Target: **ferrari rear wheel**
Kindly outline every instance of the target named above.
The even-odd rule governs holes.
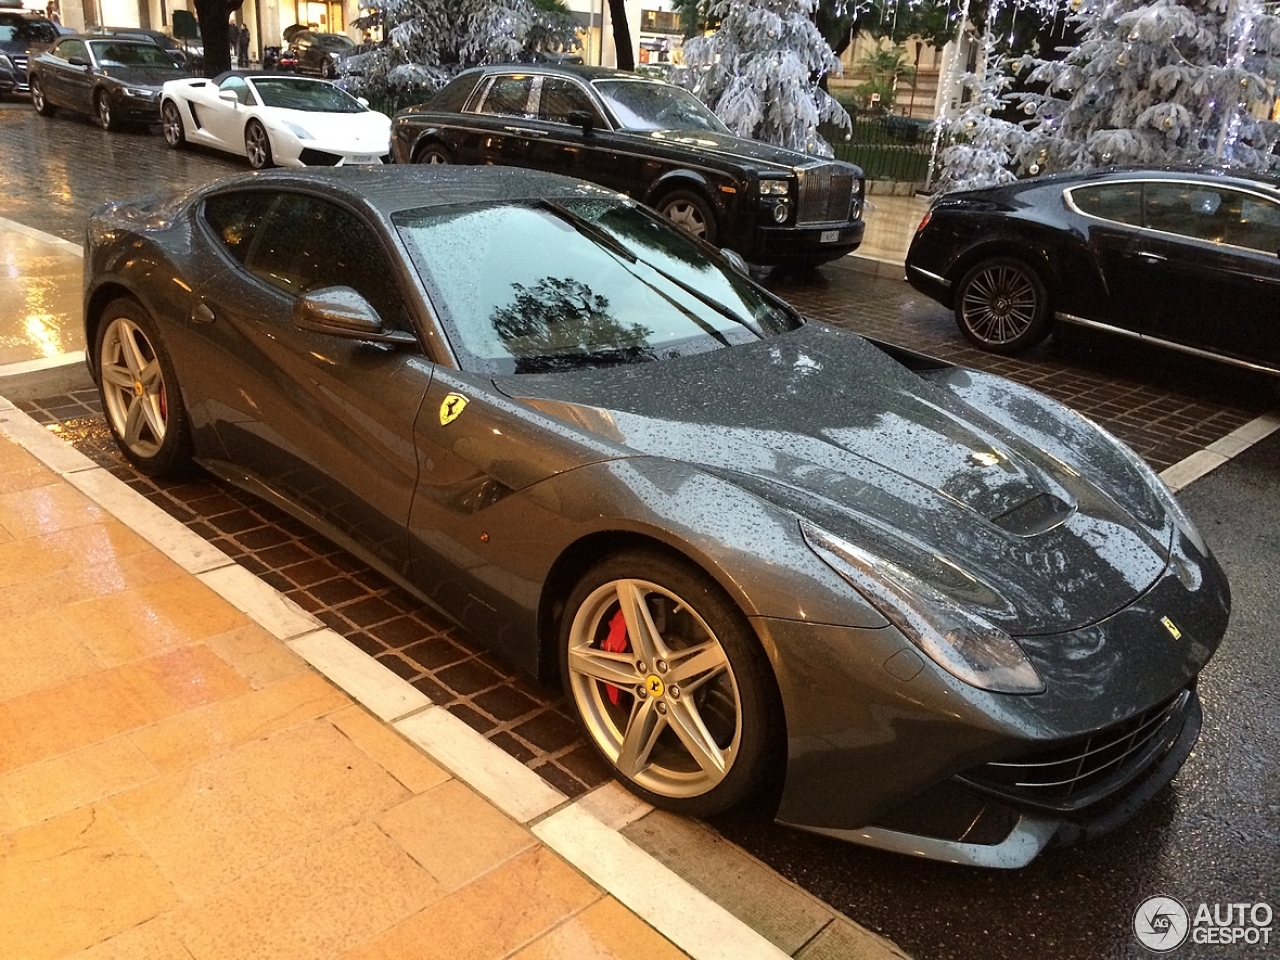
[[[192,447],[190,428],[171,361],[152,318],[142,306],[132,299],[122,298],[110,302],[101,315],[96,338],[96,366],[99,388],[108,425],[123,454],[139,471],[149,476],[170,476],[180,474],[191,465]]]
[[[741,611],[703,571],[656,553],[627,552],[604,561],[582,579],[569,597],[561,625],[561,670],[567,695],[590,742],[623,784],[652,804],[687,815],[706,816],[728,809],[752,794],[764,780],[781,727],[776,686],[762,648]]]
[[[31,77],[29,81],[29,90],[34,109],[39,115],[47,117],[51,116],[56,112],[56,108],[50,104],[44,94],[40,80],[36,77]]]
[[[958,326],[966,338],[982,349],[1003,354],[1013,354],[1035,345],[1049,333],[1050,317],[1047,291],[1036,270],[1017,258],[1001,257],[979,263],[964,276],[956,290],[954,309]]]
[[[95,113],[101,128],[107,131],[116,131],[119,127],[119,123],[116,119],[112,109],[109,95],[104,91],[100,90],[95,97]]]
[[[245,141],[246,155],[251,167],[256,170],[273,167],[273,161],[270,141],[267,132],[260,122],[256,120],[250,120],[245,129]]]
[[[438,144],[429,144],[419,150],[415,158],[415,162],[420,164],[435,165],[449,164],[453,162],[450,152],[443,146]]]
[[[679,190],[665,196],[658,207],[663,216],[692,235],[713,244],[716,242],[716,227],[714,215],[706,201],[691,191]]]
[[[163,104],[161,110],[162,129],[165,141],[172,148],[181,148],[185,143],[185,132],[183,122],[179,108],[172,100],[166,100]]]

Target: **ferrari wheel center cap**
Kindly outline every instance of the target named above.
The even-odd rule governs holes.
[[[656,675],[650,674],[645,681],[645,685],[649,693],[655,698],[662,697],[665,691],[665,686],[661,678]]]

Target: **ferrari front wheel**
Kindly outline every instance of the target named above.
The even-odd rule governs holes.
[[[764,652],[742,612],[703,571],[659,554],[636,551],[611,557],[584,576],[570,595],[561,624],[561,670],[567,696],[590,743],[625,785],[650,803],[685,815],[706,816],[731,808],[754,792],[765,779],[781,727],[776,686]]]
[[[179,108],[172,100],[166,100],[163,104],[161,110],[162,129],[165,141],[171,147],[176,149],[182,147],[186,140],[183,122]]]
[[[273,167],[273,161],[270,140],[266,130],[257,119],[249,121],[245,129],[245,145],[246,155],[251,167],[256,170]]]
[[[134,300],[122,298],[108,303],[97,326],[95,358],[98,383],[107,423],[123,454],[139,471],[149,476],[168,476],[182,473],[190,464],[192,449],[190,428],[173,367],[152,317]]]

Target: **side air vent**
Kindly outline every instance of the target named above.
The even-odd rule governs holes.
[[[993,523],[1009,532],[1022,537],[1032,537],[1053,529],[1065,522],[1074,511],[1074,507],[1051,494],[1043,493],[992,519]]]

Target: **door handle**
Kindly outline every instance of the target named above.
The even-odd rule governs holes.
[[[536,129],[513,127],[515,126],[504,126],[503,129],[506,132],[516,134],[523,136],[536,137],[541,137],[545,136],[545,131]]]
[[[1167,261],[1167,257],[1152,252],[1144,251],[1138,251],[1136,256],[1148,263],[1162,263]]]
[[[204,302],[200,302],[191,310],[191,319],[196,322],[203,323],[212,323],[215,319],[215,315],[211,308]]]

